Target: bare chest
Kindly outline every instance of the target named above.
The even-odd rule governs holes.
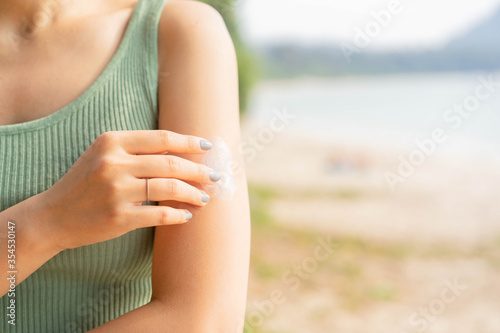
[[[132,12],[133,8],[129,8],[112,14],[91,18],[73,24],[55,28],[43,36],[39,36],[11,50],[0,55],[0,125],[20,123],[48,116],[74,101],[79,96],[92,85],[109,63],[119,46]]]

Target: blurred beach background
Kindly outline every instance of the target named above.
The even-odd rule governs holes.
[[[329,332],[411,333],[416,332],[491,333],[500,331],[500,124],[500,0],[455,1],[445,0],[400,1],[266,0],[213,1],[210,3],[222,13],[235,40],[240,61],[240,83],[242,90],[242,145],[239,152],[244,155],[249,182],[252,213],[252,252],[246,324],[245,333],[324,333]]]

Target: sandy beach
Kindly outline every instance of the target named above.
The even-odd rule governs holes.
[[[454,158],[437,154],[431,155],[407,177],[392,188],[387,179],[388,171],[396,174],[400,163],[399,156],[408,156],[412,151],[387,150],[376,146],[358,145],[343,141],[333,142],[285,131],[277,134],[250,160],[246,160],[252,200],[254,229],[247,326],[247,332],[318,332],[500,332],[500,288],[497,282],[500,277],[500,207],[497,203],[500,175],[499,165],[487,159],[475,158]],[[314,256],[319,237],[331,237],[340,245],[333,254],[322,261]],[[260,127],[246,123],[243,130],[243,138],[257,135]],[[285,301],[267,303],[275,290],[284,292]],[[293,291],[289,283],[294,275],[301,286]],[[294,268],[303,267],[308,273],[301,276]]]

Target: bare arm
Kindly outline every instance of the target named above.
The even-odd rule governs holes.
[[[49,241],[48,231],[43,228],[46,223],[44,212],[39,203],[39,196],[34,196],[0,212],[0,272],[0,295],[5,295],[11,288],[11,283],[17,285],[25,279],[51,258],[60,251],[55,249]]]
[[[207,206],[198,208],[175,202],[164,202],[160,204],[191,210],[194,216],[188,224],[156,228],[153,261],[153,296],[151,302],[90,332],[241,332],[245,309],[248,274],[250,239],[250,223],[246,179],[243,172],[237,172],[236,176],[237,192],[231,201],[222,201],[213,197]],[[183,134],[190,134],[208,138],[214,135],[222,137],[231,148],[239,145],[238,91],[236,58],[233,45],[220,15],[206,5],[191,1],[172,1],[166,4],[160,25],[160,71],[169,75],[161,82],[159,92],[160,114],[159,127]],[[200,156],[183,154],[178,156],[197,162],[201,160]],[[242,165],[241,154],[234,154],[236,164]]]

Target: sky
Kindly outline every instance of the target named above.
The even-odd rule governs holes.
[[[373,30],[373,37],[370,37],[370,48],[383,50],[394,49],[407,49],[432,48],[440,46],[478,22],[486,18],[500,8],[500,0],[332,0],[236,0],[236,11],[240,21],[242,31],[248,42],[254,44],[263,42],[286,41],[295,41],[309,43],[335,41],[343,41],[353,44],[358,31],[364,31],[371,26]],[[372,13],[389,13],[390,16],[382,15],[384,26],[378,24]],[[377,23],[380,28],[375,31]]]

